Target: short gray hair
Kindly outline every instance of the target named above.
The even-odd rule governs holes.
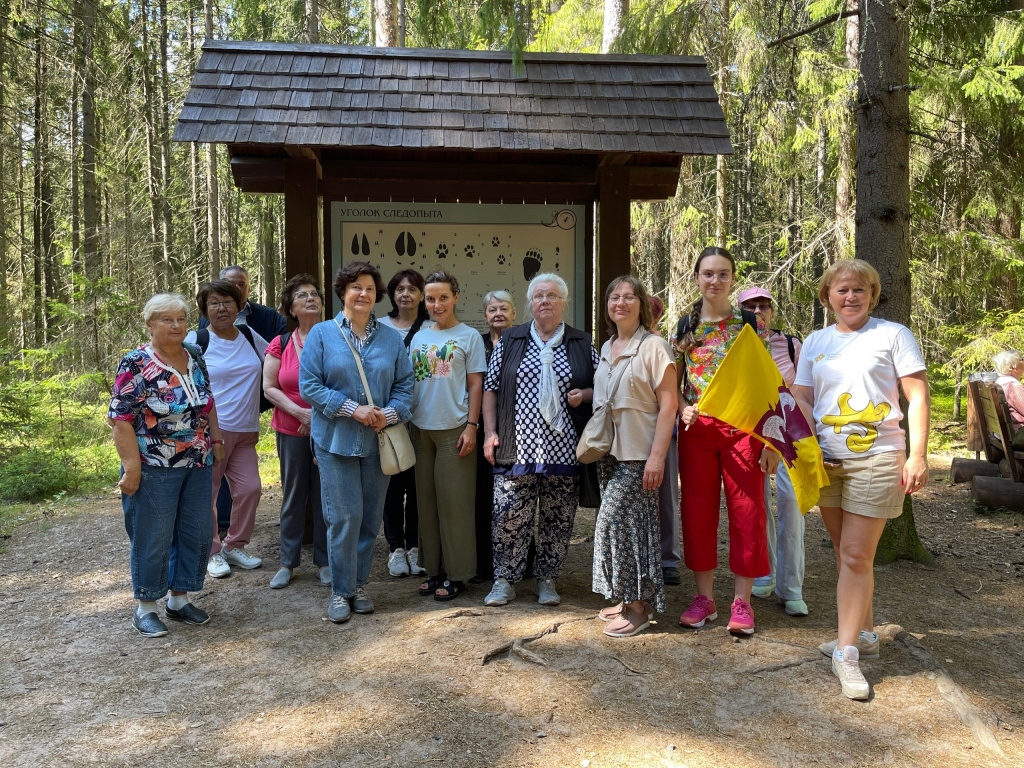
[[[240,265],[234,264],[223,267],[218,274],[221,279],[225,279],[229,273],[237,271],[240,272],[249,278],[250,276],[246,268]]]
[[[526,298],[526,316],[531,319],[533,318],[532,307],[532,301],[534,292],[537,285],[542,282],[549,282],[555,284],[559,294],[564,302],[568,302],[569,296],[568,287],[564,279],[554,273],[541,273],[532,278],[528,286]]]
[[[503,289],[489,291],[483,298],[482,306],[484,311],[492,300],[495,300],[509,304],[515,312],[514,301],[512,295],[507,291]]]
[[[1010,369],[1016,364],[1022,361],[1020,352],[1013,350],[1007,350],[996,354],[993,358],[993,363],[996,373],[1001,376],[1007,375]]]
[[[185,299],[180,294],[174,293],[162,293],[155,295],[148,300],[144,306],[143,313],[144,322],[148,324],[156,315],[168,312],[183,311],[187,314],[189,310],[189,306]]]

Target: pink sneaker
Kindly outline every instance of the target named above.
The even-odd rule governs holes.
[[[701,628],[707,621],[717,619],[717,610],[714,601],[707,597],[702,595],[696,595],[693,599],[689,608],[680,617],[679,622],[681,626],[695,628]]]
[[[754,633],[754,618],[752,608],[748,603],[737,597],[734,601],[731,607],[731,616],[728,625],[728,630],[730,633],[737,634],[749,635]]]

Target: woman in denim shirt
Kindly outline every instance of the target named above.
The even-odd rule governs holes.
[[[312,408],[311,435],[321,475],[323,511],[328,528],[328,559],[333,585],[327,618],[336,623],[347,621],[352,613],[371,613],[375,607],[363,588],[369,576],[375,540],[381,527],[384,500],[389,480],[380,467],[377,432],[388,425],[411,420],[413,373],[400,333],[378,323],[371,309],[386,292],[378,271],[366,262],[354,261],[339,270],[332,285],[343,306],[342,315],[313,327],[307,338],[300,364],[300,391]],[[368,400],[351,348],[358,352],[371,392]]]

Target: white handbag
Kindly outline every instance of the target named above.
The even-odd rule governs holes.
[[[402,423],[387,426],[377,434],[382,472],[386,475],[395,475],[412,467],[415,463],[415,455],[407,427]],[[362,382],[369,406],[374,407],[369,385],[362,365],[360,356],[342,329],[336,318],[336,323],[349,346],[355,360]]]

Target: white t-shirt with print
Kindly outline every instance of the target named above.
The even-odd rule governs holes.
[[[921,371],[926,368],[919,346],[909,329],[896,323],[872,317],[861,329],[848,333],[839,333],[835,325],[808,335],[801,350],[795,385],[814,387],[814,416],[818,440],[824,454],[838,459],[850,458],[906,449],[904,432],[899,425],[903,416],[899,401],[899,378]]]
[[[476,330],[463,322],[442,331],[424,328],[417,332],[409,346],[415,381],[411,423],[422,429],[445,430],[463,426],[468,419],[469,401],[467,374],[485,372],[487,368],[482,335]]]
[[[220,429],[231,432],[258,432],[260,428],[260,382],[262,375],[262,357],[270,344],[253,330],[252,334],[259,356],[240,331],[233,341],[226,341],[210,331],[209,345],[204,355],[210,375],[210,385],[213,393]],[[185,342],[196,344],[196,335],[194,331],[187,334]]]

